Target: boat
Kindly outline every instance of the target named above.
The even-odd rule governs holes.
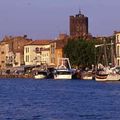
[[[93,73],[90,69],[89,71],[83,71],[82,74],[82,79],[85,80],[93,80]]]
[[[54,74],[54,79],[72,79],[72,74],[70,70],[66,69],[67,70],[63,69],[56,69],[55,73]]]
[[[95,74],[95,80],[98,81],[106,81],[108,76],[108,72],[106,68],[101,64],[98,64],[98,67]]]
[[[104,51],[105,63],[106,63],[105,66],[106,66],[105,68],[102,64],[98,64],[97,66],[97,69],[95,75],[95,80],[98,81],[116,81],[120,80],[120,74],[117,73],[115,65],[115,56],[113,50],[113,45],[112,40],[110,44],[106,44],[98,45],[94,46],[97,47],[95,48],[103,46],[104,47]],[[108,65],[108,61],[106,51],[106,45],[111,45],[111,53],[110,51],[111,55],[111,66]]]
[[[72,79],[72,73],[71,66],[69,60],[69,58],[60,58],[58,59],[58,63],[57,67],[54,72],[54,79]]]
[[[120,79],[120,74],[118,73],[117,72],[116,67],[112,68],[110,68],[109,73],[107,77],[107,81],[119,81]]]
[[[94,80],[99,81],[119,81],[120,79],[120,74],[118,73],[117,72],[116,67],[112,68],[106,68],[105,70],[97,72],[95,76],[96,79]]]
[[[120,79],[120,75],[118,74],[109,74],[107,77],[107,81],[119,81]]]
[[[33,69],[33,74],[35,79],[43,79],[48,78],[49,71],[48,73],[47,66],[45,65],[41,65],[41,66]]]
[[[48,77],[47,72],[48,71],[36,71],[35,75],[34,76],[35,79],[44,79]]]
[[[100,73],[97,74],[96,72],[95,76],[95,80],[98,81],[107,81],[108,74],[106,73],[98,74]]]

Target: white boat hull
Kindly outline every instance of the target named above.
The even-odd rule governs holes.
[[[68,58],[59,58],[58,60],[58,64],[56,70],[54,72],[54,79],[72,79],[72,75],[71,66]]]
[[[58,74],[54,75],[54,79],[72,79],[72,75],[56,75]]]
[[[95,76],[95,80],[98,81],[107,81],[107,76],[109,75],[105,74],[107,75],[98,75],[96,74]]]
[[[86,73],[86,71],[82,73],[82,79],[85,80],[92,80],[93,78],[93,76],[92,71],[87,71]]]
[[[84,75],[83,80],[92,80],[94,78],[91,76],[85,76]]]
[[[95,78],[96,81],[119,81],[120,79],[120,75],[118,74],[109,74],[105,77],[103,78],[99,78],[97,75]]]
[[[96,81],[101,81],[99,82],[107,81],[107,79],[105,79],[95,78]]]
[[[45,79],[47,77],[45,75],[39,74],[40,75],[35,75],[34,78],[37,79]]]
[[[107,81],[119,81],[120,79],[120,75],[118,74],[109,74],[107,77]]]

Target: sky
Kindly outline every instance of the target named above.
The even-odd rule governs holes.
[[[5,35],[12,36],[20,36],[27,35],[29,39],[30,38],[35,40],[36,39],[54,39],[61,33],[65,33],[69,35],[69,16],[78,14],[79,10],[81,10],[82,14],[83,14],[88,17],[89,21],[89,33],[90,33],[94,36],[106,36],[113,35],[114,31],[120,31],[120,16],[119,12],[120,4],[120,0],[0,0],[0,40],[2,40],[3,39]]]

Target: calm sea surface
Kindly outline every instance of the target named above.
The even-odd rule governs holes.
[[[105,83],[93,81],[73,80],[44,80],[22,79],[0,79],[0,120],[120,120],[120,82],[111,82]]]

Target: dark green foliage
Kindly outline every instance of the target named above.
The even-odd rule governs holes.
[[[71,39],[71,41],[70,39],[64,49],[64,52],[66,56],[67,57],[69,58],[72,65],[80,67],[91,67],[91,65],[95,63],[95,49],[94,45],[95,47],[95,42],[91,40],[92,41],[88,41],[81,39],[77,39],[75,40]]]

